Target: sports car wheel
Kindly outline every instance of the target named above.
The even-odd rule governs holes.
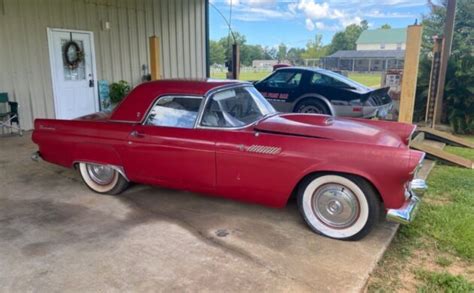
[[[300,113],[304,113],[321,114],[331,115],[331,113],[328,107],[321,100],[317,99],[305,99],[297,104],[294,112]]]
[[[79,168],[81,176],[85,184],[92,190],[98,193],[115,195],[120,193],[128,187],[128,182],[121,174],[111,167],[106,165],[87,163],[79,163]]]
[[[380,203],[376,194],[371,185],[363,179],[353,176],[329,175],[315,176],[308,178],[302,182],[298,192],[298,207],[302,216],[311,229],[317,233],[332,238],[344,240],[357,240],[362,238],[369,233],[372,228],[379,218],[380,208]]]

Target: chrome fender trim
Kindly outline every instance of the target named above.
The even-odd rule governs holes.
[[[394,222],[402,224],[408,224],[412,222],[415,215],[417,211],[420,201],[420,199],[415,195],[411,194],[411,197],[406,201],[405,202],[401,208],[397,209],[388,209],[386,217],[388,221]]]
[[[93,164],[100,165],[104,165],[113,169],[123,176],[126,181],[129,182],[131,182],[130,181],[126,175],[123,167],[121,166],[114,165],[108,164],[101,164],[96,162],[82,161],[74,161],[73,163],[73,167],[74,166],[79,163]]]

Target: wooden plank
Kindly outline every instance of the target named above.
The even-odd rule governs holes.
[[[150,54],[150,68],[151,76],[152,80],[156,80],[161,78],[160,65],[160,55],[159,38],[156,36],[152,36],[149,38]]]
[[[400,99],[399,122],[412,123],[413,121],[413,115],[418,72],[420,49],[421,47],[422,25],[412,25],[408,26],[407,33],[404,67]]]
[[[421,127],[416,130],[426,133],[425,134],[425,138],[427,133],[429,136],[435,138],[433,139],[439,140],[448,144],[470,148],[474,148],[474,143],[470,141],[451,134],[449,133],[430,128],[425,127]]]
[[[424,152],[443,161],[464,167],[470,169],[474,169],[474,164],[471,160],[449,153],[444,151],[436,147],[431,146],[422,142],[412,141],[410,147]]]

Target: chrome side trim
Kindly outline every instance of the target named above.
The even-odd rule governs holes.
[[[121,166],[114,165],[110,164],[102,164],[115,170],[120,174],[129,182],[131,182],[130,181],[126,175],[125,172],[124,168]],[[97,164],[95,165],[99,164],[100,166],[100,163],[87,161],[74,161],[73,164],[73,166],[77,164],[78,163],[82,163]]]
[[[401,208],[397,209],[388,209],[387,213],[387,217],[386,215],[388,221],[394,222],[402,224],[408,224],[412,222],[415,215],[418,209],[419,204],[420,200],[417,196],[412,194],[410,198],[406,201],[405,202]]]
[[[275,155],[280,153],[282,149],[279,147],[270,146],[256,145],[252,145],[247,148],[247,152],[259,153],[264,154]]]

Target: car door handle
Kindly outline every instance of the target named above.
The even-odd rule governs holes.
[[[131,132],[130,135],[131,136],[137,138],[142,138],[146,136],[144,134],[139,132],[135,130]]]

